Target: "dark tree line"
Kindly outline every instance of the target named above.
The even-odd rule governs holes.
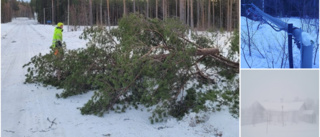
[[[267,13],[273,16],[286,17],[290,17],[292,16],[304,18],[319,18],[319,0],[241,0],[242,5],[245,4],[249,4],[253,3],[254,4]],[[242,6],[241,13],[243,15],[246,13],[244,12],[246,8],[245,6]]]
[[[29,3],[21,1],[13,0],[1,0],[1,23],[4,23],[9,22],[15,17],[27,17],[32,18],[33,16],[33,12],[31,8]]]
[[[239,21],[238,14],[239,0],[31,0],[31,4],[38,16],[37,18],[40,23],[44,23],[48,20],[52,20],[53,23],[61,22],[68,23],[68,6],[69,8],[69,23],[72,25],[117,25],[120,18],[129,14],[130,13],[137,13],[142,14],[146,17],[151,18],[157,18],[164,20],[169,17],[176,17],[193,28],[202,29],[214,28],[227,30],[230,31],[238,27]]]

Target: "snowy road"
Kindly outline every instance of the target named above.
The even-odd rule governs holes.
[[[207,113],[209,120],[194,127],[189,126],[192,115],[186,116],[183,120],[179,121],[172,119],[165,123],[150,124],[148,118],[151,114],[144,109],[144,111],[132,109],[122,114],[118,114],[111,112],[100,117],[89,115],[82,116],[78,108],[83,106],[93,94],[92,91],[86,94],[74,96],[64,99],[56,99],[55,94],[63,91],[50,86],[46,87],[40,86],[33,84],[23,84],[26,72],[26,68],[22,68],[32,57],[40,53],[49,53],[54,27],[49,25],[42,25],[38,24],[34,21],[23,18],[19,18],[10,23],[1,24],[1,136],[6,137],[69,137],[73,136],[82,137],[94,136],[129,137],[147,137],[151,136],[160,137],[180,136],[189,137],[201,136],[199,137],[213,136],[213,129],[217,129],[223,133],[223,137],[234,137],[239,135],[238,126],[238,119],[232,118],[227,110],[215,113]],[[78,38],[82,31],[70,32],[64,31],[64,38],[68,49],[74,49],[84,47],[86,42]]]
[[[28,62],[31,57],[41,52],[48,51],[48,45],[50,45],[50,40],[47,36],[50,34],[44,31],[40,32],[36,27],[35,22],[25,19],[18,19],[10,24],[2,25],[1,60],[1,98],[2,136],[34,136],[38,132],[42,132],[44,133],[50,130],[53,132],[52,136],[62,136],[64,131],[60,129],[52,130],[54,129],[47,129],[50,125],[46,118],[54,119],[54,112],[59,108],[52,108],[51,102],[49,101],[54,95],[44,88],[40,87],[38,88],[33,85],[27,85],[23,84],[25,78],[26,70],[21,67]],[[37,136],[42,136],[45,134],[40,134]]]

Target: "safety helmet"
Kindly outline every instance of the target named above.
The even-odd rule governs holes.
[[[64,24],[61,22],[60,22],[56,25],[59,27],[63,26]]]

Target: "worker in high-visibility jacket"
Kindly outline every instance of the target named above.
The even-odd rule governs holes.
[[[62,34],[63,30],[63,26],[64,24],[60,22],[57,25],[57,26],[54,31],[53,39],[52,43],[51,48],[54,52],[54,56],[55,55],[57,56],[60,48],[61,50],[62,48],[62,44],[63,36]]]

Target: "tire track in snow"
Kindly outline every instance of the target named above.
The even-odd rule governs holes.
[[[18,44],[16,42],[12,43],[12,41],[16,41],[17,38],[15,36],[19,35],[19,32],[23,29],[22,26],[18,26],[13,30],[15,30],[14,33],[9,35],[10,36],[8,40],[7,40],[5,45],[2,45],[2,49],[1,50],[2,54],[1,59],[2,63],[1,64],[2,66],[1,71],[2,79],[6,80],[8,75],[9,71],[12,70],[16,61],[17,56],[15,54],[16,50],[17,52]],[[3,84],[3,80],[2,82],[1,80],[2,86],[7,86]]]
[[[42,87],[40,90],[35,90],[34,84],[23,84],[26,72],[26,68],[21,67],[26,63],[37,53],[41,52],[44,46],[39,46],[35,44],[43,44],[43,39],[39,38],[37,33],[32,30],[29,20],[21,20],[17,23],[13,23],[10,25],[15,25],[13,30],[8,35],[9,40],[3,49],[6,55],[2,55],[2,65],[1,69],[2,73],[2,85],[1,89],[2,95],[2,129],[0,130],[12,131],[14,132],[2,132],[0,136],[11,136],[15,137],[26,136],[38,137],[47,136],[65,136],[62,128],[57,129],[56,125],[54,125],[49,129],[50,123],[47,119],[53,120],[55,117],[54,115],[58,108],[49,108],[47,107],[54,96],[51,92],[49,97],[46,89]],[[18,41],[14,43],[9,42],[14,39]],[[36,93],[29,93],[33,90],[38,92]],[[50,131],[50,135],[46,135],[49,133]]]

